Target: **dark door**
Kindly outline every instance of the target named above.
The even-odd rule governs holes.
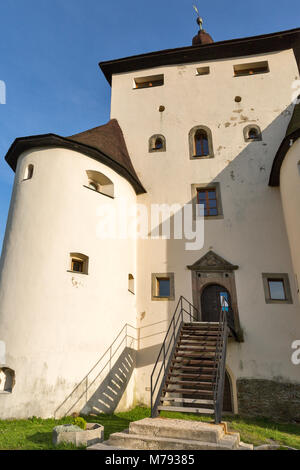
[[[217,322],[220,320],[220,316],[221,308],[225,308],[227,316],[228,326],[234,331],[234,321],[233,312],[231,306],[231,299],[230,294],[227,289],[222,286],[217,284],[212,285],[208,285],[203,291],[201,297],[202,321],[211,322]]]

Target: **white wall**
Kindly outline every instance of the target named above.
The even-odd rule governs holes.
[[[168,66],[114,75],[112,81],[111,117],[117,119],[123,130],[134,167],[148,193],[138,197],[138,203],[176,203],[185,204],[191,200],[191,184],[220,181],[224,216],[223,220],[209,220],[205,222],[205,245],[201,251],[185,251],[183,241],[153,240],[139,240],[138,245],[138,315],[148,337],[142,344],[138,365],[138,395],[142,401],[149,401],[149,378],[163,334],[157,334],[165,330],[177,302],[151,302],[151,272],[174,272],[176,301],[181,294],[192,300],[191,272],[186,268],[211,249],[232,263],[240,266],[236,276],[239,313],[245,339],[243,344],[229,344],[228,363],[235,377],[275,378],[285,381],[299,381],[299,370],[291,362],[291,342],[300,337],[299,306],[289,248],[283,217],[279,189],[268,187],[268,180],[275,153],[283,138],[291,116],[291,84],[298,76],[298,70],[292,49],[264,55],[175,66]],[[262,272],[289,273],[294,304],[290,305],[266,305],[262,280]],[[215,158],[190,161],[188,135],[190,129],[201,124],[209,127],[212,132]],[[233,77],[233,64],[269,60],[270,73],[241,77]],[[164,86],[144,89],[133,89],[133,78],[162,73],[165,80]],[[244,142],[243,130],[251,122],[261,127],[264,141],[251,143]],[[148,138],[154,134],[163,134],[166,138],[167,152],[148,153]],[[210,65],[210,75],[196,77],[196,67]],[[242,96],[241,103],[235,103],[235,96]],[[166,108],[163,113],[158,111],[160,104]],[[153,329],[145,326],[154,324]]]
[[[136,319],[135,296],[128,292],[128,273],[136,274],[136,245],[134,240],[101,240],[96,234],[99,218],[97,210],[106,203],[112,209],[124,201],[135,205],[136,195],[130,184],[111,169],[91,158],[70,150],[62,149],[39,149],[20,155],[17,168],[1,263],[0,306],[0,324],[1,338],[6,344],[6,365],[16,371],[16,384],[11,395],[0,395],[0,417],[52,416],[54,411],[88,372],[109,346],[126,322],[135,325]],[[113,181],[115,189],[115,199],[111,199],[84,187],[88,182],[85,170],[95,170],[103,173]],[[78,252],[89,256],[89,275],[70,273],[69,252]],[[22,181],[27,164],[34,164],[33,179]]]
[[[300,231],[300,212],[299,208],[300,200],[300,140],[298,139],[290,148],[282,164],[280,172],[280,189],[286,225],[290,246],[294,269],[298,290],[298,295],[300,299],[299,287],[300,289],[300,251],[299,247]]]

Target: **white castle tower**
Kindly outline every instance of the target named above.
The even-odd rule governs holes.
[[[188,299],[187,308],[196,313],[194,321],[208,325],[217,323],[221,300],[226,301],[230,333],[227,350],[224,401],[224,410],[243,414],[300,419],[300,365],[293,359],[300,335],[299,287],[300,271],[299,238],[300,232],[299,203],[300,199],[299,170],[300,105],[295,103],[295,86],[299,83],[300,29],[249,38],[215,42],[202,27],[190,46],[104,62],[99,65],[112,87],[111,120],[108,124],[67,138],[51,134],[16,139],[5,157],[16,174],[1,261],[0,298],[0,338],[4,354],[0,355],[0,418],[62,415],[75,412],[100,412],[127,409],[137,403],[150,404],[151,394],[150,376],[155,362],[165,363],[159,352],[180,296]],[[105,236],[101,216],[106,213],[132,227],[139,220],[134,208],[143,206],[150,215],[153,205],[190,205],[197,220],[197,203],[204,205],[204,245],[196,250],[187,250],[185,239],[140,237]],[[173,222],[175,213],[163,213],[160,221]],[[169,373],[166,367],[161,389]],[[175,395],[175,403],[185,393]]]

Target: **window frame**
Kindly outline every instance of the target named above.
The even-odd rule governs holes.
[[[67,271],[75,274],[84,275],[88,275],[89,273],[88,268],[89,270],[89,258],[88,256],[81,253],[77,253],[73,252],[69,254],[69,263],[70,269]],[[74,262],[78,262],[82,263],[82,271],[77,271],[73,270],[73,264]]]
[[[151,296],[152,301],[171,301],[175,300],[175,283],[174,279],[175,279],[174,273],[152,273],[151,277],[152,283],[152,298]],[[165,279],[169,279],[170,283],[170,295],[168,296],[160,296],[159,293],[159,281],[162,280],[167,280]]]
[[[153,153],[166,152],[166,139],[164,135],[160,134],[153,134],[149,139],[149,153]],[[154,148],[154,145],[157,139],[161,139],[162,143],[162,147],[160,148]]]
[[[211,129],[204,125],[197,125],[192,128],[189,132],[189,137],[188,135],[189,142],[190,160],[199,160],[211,158],[214,158],[213,142]],[[195,140],[196,134],[198,131],[202,131],[206,133],[207,137],[208,145],[208,155],[195,155],[196,151],[195,144]]]
[[[263,285],[264,290],[265,300],[267,304],[292,304],[293,302],[290,285],[289,281],[289,277],[287,273],[262,273]],[[276,282],[280,281],[282,282],[285,295],[285,299],[272,299],[271,294],[269,282],[273,282],[271,281]]]
[[[193,184],[191,186],[192,201],[193,211],[193,221],[201,217],[197,214],[198,194],[199,190],[209,190],[214,189],[216,194],[216,206],[218,214],[216,215],[204,215],[204,220],[215,220],[224,218],[223,211],[220,183],[218,182],[209,183]]]

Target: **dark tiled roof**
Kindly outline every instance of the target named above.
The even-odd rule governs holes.
[[[271,171],[269,182],[270,186],[280,186],[280,171],[282,163],[292,143],[296,141],[300,136],[300,103],[295,105],[295,106],[289,125],[287,129],[286,134],[278,150],[274,159]]]
[[[200,44],[184,47],[164,50],[113,60],[102,62],[99,65],[107,80],[111,84],[112,75],[118,73],[123,73],[163,66],[223,59],[261,54],[289,49],[293,49],[300,70],[300,28],[290,30],[262,35],[209,43],[208,36],[206,43],[202,42]]]
[[[129,181],[138,195],[146,192],[139,179],[136,173],[130,158],[122,131],[116,119],[113,119],[106,124],[69,137],[64,137],[54,134],[47,134],[17,138],[13,143],[4,158],[15,172],[18,157],[25,151],[36,148],[54,147],[67,148],[83,153],[108,166]]]

